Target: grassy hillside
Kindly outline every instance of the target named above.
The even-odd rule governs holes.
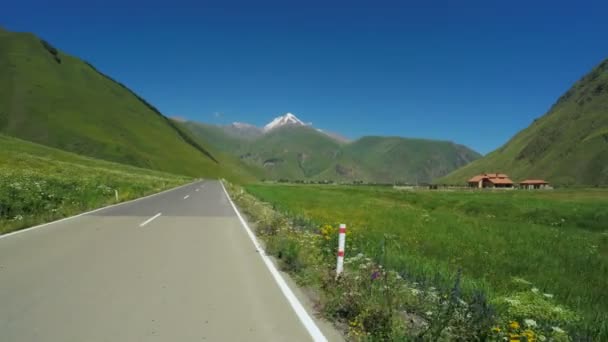
[[[333,167],[322,174],[319,178],[332,179],[345,179],[371,181],[385,180],[408,183],[416,183],[427,182],[444,175],[480,157],[479,154],[463,146],[444,141],[436,141],[420,139],[411,139],[396,137],[364,137],[352,143],[345,145]]]
[[[247,162],[262,166],[266,172],[268,178],[298,180],[311,178],[320,173],[331,165],[332,161],[339,152],[341,146],[339,142],[309,127],[295,126],[287,126],[274,130],[251,142],[242,153],[243,160]]]
[[[190,122],[186,127],[216,149],[239,157],[246,163],[262,169],[265,178],[278,180],[285,179],[293,181],[302,180],[330,180],[342,182],[362,181],[371,182],[405,182],[409,183],[426,182],[446,174],[480,157],[480,155],[466,147],[449,142],[395,137],[365,137],[351,143],[341,142],[309,127],[287,126],[257,137],[242,138],[229,134],[221,127]]]
[[[242,151],[246,148],[250,141],[249,139],[239,138],[236,136],[228,134],[224,128],[219,126],[200,123],[189,121],[180,123],[196,136],[208,142],[215,150],[227,153],[235,154],[240,151]]]
[[[136,166],[193,176],[219,177],[226,173],[219,160],[209,153],[206,148],[189,139],[184,132],[152,106],[127,88],[98,71],[91,65],[77,58],[67,55],[32,34],[0,31],[0,129],[1,133],[88,156]]]
[[[131,199],[189,182],[190,178],[86,157],[14,138],[0,135],[0,234],[26,227],[39,223],[50,221],[115,202],[115,194],[114,190],[118,190],[119,201]]]
[[[236,156],[221,149],[216,148],[214,144],[209,144],[208,141],[217,141],[218,136],[213,134],[213,129],[218,127],[210,126],[212,129],[195,131],[187,122],[183,122],[172,120],[173,124],[179,129],[192,141],[202,146],[211,146],[206,149],[220,161],[221,169],[217,169],[217,179],[221,177],[229,179],[234,179],[243,183],[247,183],[262,179],[265,174],[261,167],[246,163]]]
[[[515,180],[522,180],[528,178],[542,178],[559,185],[608,185],[608,60],[605,60],[580,80],[557,101],[546,115],[536,120],[527,128],[519,133],[499,149],[437,181],[439,183],[463,184],[470,176],[483,172],[501,172],[509,174]]]

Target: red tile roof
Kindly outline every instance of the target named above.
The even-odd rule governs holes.
[[[482,180],[488,180],[495,184],[513,184],[513,183],[508,177],[508,175],[500,173],[483,173],[485,174],[477,175],[468,180],[469,183],[477,183]],[[501,183],[496,181],[502,179],[509,181],[505,183],[503,182]]]
[[[487,178],[482,175],[479,175],[475,176],[468,180],[469,183],[477,183],[485,178]]]

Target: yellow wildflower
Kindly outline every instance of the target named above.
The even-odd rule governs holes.
[[[492,328],[492,332],[496,333],[500,333],[501,331],[500,327],[496,326]]]
[[[323,237],[327,240],[330,240],[332,235],[336,234],[334,228],[330,225],[325,225],[320,228],[320,232]]]
[[[532,342],[536,341],[535,332],[530,329],[528,329],[524,331],[524,335],[526,338],[528,342]]]
[[[509,326],[512,330],[516,330],[520,328],[520,326],[518,322],[516,321],[511,321],[509,325]]]
[[[520,335],[516,334],[510,334],[509,337],[509,341],[512,342],[518,342],[522,341],[520,339]]]

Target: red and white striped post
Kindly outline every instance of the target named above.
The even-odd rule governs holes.
[[[340,224],[339,231],[339,244],[338,249],[337,260],[336,277],[338,277],[343,271],[345,244],[346,225],[344,224]]]

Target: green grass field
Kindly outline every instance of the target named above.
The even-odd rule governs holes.
[[[371,187],[270,185],[248,185],[247,191],[293,217],[301,216],[314,221],[316,225],[346,223],[349,227],[346,252],[347,258],[361,252],[408,279],[445,289],[450,287],[458,270],[462,269],[462,286],[465,291],[481,290],[495,303],[522,299],[527,295],[521,293],[521,283],[530,282],[529,286],[553,301],[579,314],[593,330],[608,317],[608,216],[608,190],[533,191],[486,192],[398,191],[391,188]]]
[[[0,135],[0,234],[16,230],[44,222],[50,221],[116,202],[114,189],[119,191],[119,201],[131,199],[186,183],[190,178],[89,158],[24,141]]]

